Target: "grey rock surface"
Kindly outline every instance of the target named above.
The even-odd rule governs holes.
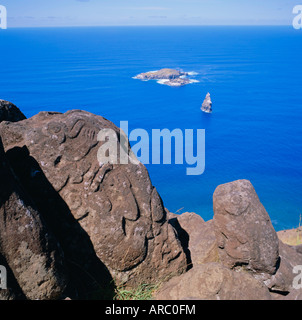
[[[277,235],[272,225],[268,214],[259,199],[251,183],[246,180],[239,180],[230,183],[218,186],[214,193],[213,199],[215,232],[219,250],[219,256],[222,263],[229,268],[233,268],[237,266],[243,266],[248,270],[259,273],[275,274],[279,260],[279,243]]]

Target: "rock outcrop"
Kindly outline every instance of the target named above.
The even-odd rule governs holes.
[[[36,202],[41,213],[47,222],[52,227],[64,250],[74,259],[80,255],[76,240],[72,239],[72,225],[76,222],[87,235],[99,260],[106,266],[117,283],[137,284],[142,282],[147,283],[170,274],[182,274],[187,268],[185,254],[173,228],[166,220],[166,214],[160,196],[152,185],[146,168],[141,164],[100,164],[97,157],[98,148],[103,144],[96,139],[101,129],[112,129],[119,138],[119,129],[106,119],[83,111],[74,110],[63,114],[58,113],[42,112],[31,118],[17,123],[5,122],[0,125],[0,131],[10,163],[22,183]],[[67,226],[69,220],[64,217],[72,215],[74,221]],[[55,206],[55,210],[49,209]]]
[[[262,282],[257,280],[247,273],[241,272],[240,273],[232,271],[218,263],[205,263],[196,266],[185,274],[179,277],[173,278],[168,282],[164,286],[156,295],[157,300],[232,300],[271,300],[271,296],[267,287]]]
[[[13,104],[10,102],[4,100],[0,100],[0,122],[4,121],[17,122],[26,119],[25,115]]]
[[[122,140],[120,130],[108,120],[84,111],[74,110],[64,114],[53,112],[42,112],[27,120],[14,108],[5,108],[10,103],[2,102],[5,111],[0,124],[0,265],[7,269],[8,288],[0,291],[0,300],[27,299],[76,299],[89,298],[112,299],[114,295],[114,285],[136,286],[140,284],[163,282],[162,286],[156,294],[156,299],[257,300],[284,299],[293,300],[302,299],[301,291],[294,286],[294,267],[302,265],[302,246],[293,246],[283,243],[278,237],[267,213],[250,182],[246,180],[240,180],[218,186],[213,195],[214,218],[207,222],[194,213],[174,214],[165,209],[156,188],[152,185],[146,168],[140,163],[104,163],[97,157],[99,149],[106,143],[98,140],[98,133],[104,129],[113,132],[119,150],[128,150],[128,144]]]
[[[214,220],[216,237],[218,242],[220,260],[223,264],[232,269],[239,267],[250,272],[256,279],[261,279],[272,292],[287,294],[293,290],[292,284],[294,278],[293,269],[295,265],[302,264],[302,256],[296,250],[280,241],[272,225],[268,214],[259,199],[251,183],[246,180],[240,180],[234,182],[219,186],[216,190],[213,197],[214,207]]]
[[[274,274],[276,270],[279,257],[279,244],[277,235],[271,223],[269,216],[260,201],[251,183],[246,180],[241,180],[226,184],[221,185],[215,190],[213,198],[215,232],[218,244],[220,260],[227,267],[232,268],[239,266],[243,266],[247,269],[255,272],[262,273]]]
[[[279,241],[279,262],[278,267],[275,273],[269,277],[262,275],[258,276],[259,279],[263,279],[266,285],[272,292],[282,294],[286,296],[287,294],[292,293],[297,290],[293,286],[293,282],[296,275],[293,271],[295,266],[302,265],[302,254],[297,253],[294,247],[289,246],[285,244],[281,241]]]
[[[285,299],[294,300],[301,299],[301,291],[293,286],[294,279],[297,275],[293,273],[294,267],[302,265],[302,254],[300,246],[293,247],[285,244],[279,240],[267,214],[250,182],[245,179],[218,186],[214,194],[214,219],[206,222],[193,213],[187,213],[180,215],[169,214],[170,222],[176,228],[185,248],[188,248],[188,253],[191,258],[193,268],[183,275],[174,278],[162,285],[161,289],[155,295],[156,299],[165,300],[189,299],[232,300],[256,300]]]
[[[66,276],[64,268],[63,254],[58,243],[46,226],[44,222],[41,218],[30,198],[23,190],[13,175],[9,166],[6,160],[1,140],[0,141],[0,232],[0,253],[5,266],[11,270],[9,274],[10,277],[9,286],[14,276],[21,289],[25,296],[30,299],[57,299],[63,292],[66,285]],[[9,297],[15,294],[15,289],[9,289],[7,293],[3,293]]]
[[[210,93],[207,93],[206,97],[202,104],[201,110],[206,113],[212,113],[212,101],[210,95]]]

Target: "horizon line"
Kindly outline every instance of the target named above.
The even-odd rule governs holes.
[[[176,25],[172,24],[170,25],[89,25],[91,26],[82,25],[76,26],[78,25],[62,26],[15,26],[8,26],[7,29],[30,29],[37,28],[35,29],[42,28],[87,28],[108,27],[161,27],[292,27],[292,24],[278,24],[280,25],[272,24],[261,24],[257,25],[251,24],[236,24],[232,25],[228,24],[212,24],[180,25]]]

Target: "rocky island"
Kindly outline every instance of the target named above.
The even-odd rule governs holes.
[[[204,100],[202,105],[201,110],[206,113],[212,113],[212,103],[210,95],[210,93],[207,93],[205,100]]]
[[[53,112],[42,112],[28,119],[11,103],[1,101],[0,108],[0,200],[0,265],[7,269],[7,288],[0,287],[0,300],[46,300],[113,299],[121,285],[129,290],[136,290],[141,285],[150,285],[157,288],[153,293],[153,300],[302,300],[302,290],[296,285],[302,274],[293,273],[295,266],[302,265],[302,246],[300,241],[289,245],[282,241],[274,229],[268,214],[259,199],[251,183],[246,180],[234,181],[217,187],[213,196],[213,220],[205,221],[195,213],[172,214],[166,209],[143,164],[100,164],[97,160],[97,151],[100,144],[96,135],[103,128],[111,128],[119,135],[119,128],[104,118],[85,111],[72,110],[65,113]]]
[[[183,72],[178,70],[166,68],[156,71],[151,71],[144,73],[139,74],[133,78],[145,81],[153,80],[157,80],[158,83],[174,87],[178,87],[186,85],[191,83],[195,83],[199,81],[194,79],[190,79],[189,76],[196,74],[192,72]]]

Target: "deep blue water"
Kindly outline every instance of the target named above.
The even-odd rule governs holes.
[[[296,227],[302,210],[302,101],[301,97],[302,89],[302,32],[289,27],[102,27],[98,28],[9,29],[0,31],[1,48],[0,55],[1,72],[0,85],[0,98],[13,102],[29,117],[43,110],[64,112],[70,109],[83,109],[104,116],[118,125],[121,120],[128,120],[130,129],[143,128],[151,133],[151,129],[206,129],[206,169],[202,176],[186,176],[186,165],[147,165],[153,183],[159,191],[167,208],[172,211],[194,211],[207,220],[212,218],[212,196],[216,187],[220,184],[243,178],[251,181],[268,212],[277,230]],[[171,88],[152,81],[142,82],[131,78],[138,73],[159,69],[164,67],[177,68],[200,73],[195,78],[201,82],[178,88]],[[208,90],[212,95],[214,113],[210,115],[204,114],[200,111],[201,104]]]

